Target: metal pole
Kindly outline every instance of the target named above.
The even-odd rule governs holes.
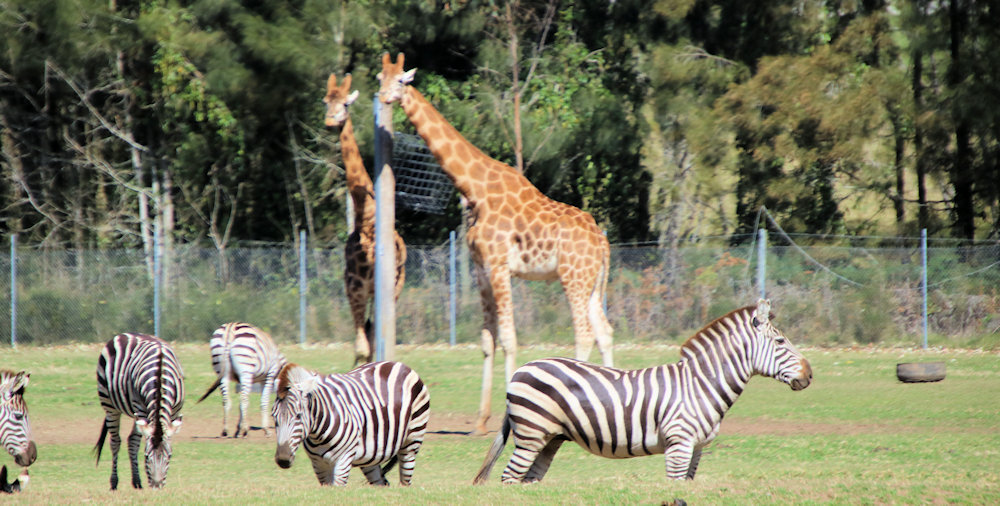
[[[11,284],[10,293],[10,301],[11,317],[10,321],[11,329],[11,346],[16,348],[17,316],[17,269],[16,246],[17,234],[12,234],[10,240],[10,259],[11,263],[10,270],[10,280]]]
[[[299,344],[304,346],[306,338],[307,291],[308,290],[307,279],[307,264],[306,233],[304,229],[299,231]]]
[[[160,305],[161,301],[161,261],[161,232],[158,218],[154,227],[154,251],[153,296],[154,328],[154,335],[161,337],[161,309]]]
[[[767,236],[766,229],[762,228],[758,230],[758,249],[757,282],[759,290],[760,299],[766,298],[765,282],[766,278],[766,258]]]
[[[927,294],[927,232],[925,228],[921,230],[921,249],[922,271],[921,292],[922,290],[922,320],[923,342],[923,348],[926,349],[928,345],[928,331]]]
[[[450,335],[449,342],[450,346],[455,346],[456,342],[456,324],[457,302],[457,280],[456,251],[456,233],[453,229],[449,234],[449,321]]]
[[[373,100],[373,105],[375,120],[375,199],[376,203],[375,250],[375,294],[374,299],[375,357],[376,361],[393,360],[396,339],[394,290],[395,280],[394,217],[395,214],[394,195],[395,180],[391,166],[392,142],[392,107],[384,107],[376,94]]]

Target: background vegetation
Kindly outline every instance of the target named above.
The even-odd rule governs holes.
[[[907,235],[928,227],[932,237],[996,238],[1000,227],[1000,128],[997,12],[988,1],[962,0],[767,1],[755,0],[483,1],[183,0],[0,0],[0,234],[18,233],[23,244],[77,248],[150,246],[152,232],[158,225],[167,244],[196,243],[222,249],[236,241],[289,241],[303,228],[321,246],[345,237],[345,199],[335,135],[320,129],[322,87],[327,73],[352,73],[363,96],[352,110],[366,157],[371,160],[371,100],[380,53],[405,52],[407,66],[419,68],[415,84],[472,142],[493,156],[518,166],[544,193],[592,212],[614,242],[657,240],[666,243],[751,231],[758,206],[766,204],[790,232]],[[457,201],[446,216],[433,217],[400,211],[399,227],[409,243],[439,243],[460,221]],[[397,129],[407,129],[405,118],[396,114]]]
[[[431,430],[418,457],[413,487],[401,488],[394,473],[387,489],[367,487],[360,472],[354,470],[346,489],[321,488],[301,452],[291,470],[281,470],[273,463],[274,441],[255,429],[246,440],[217,439],[222,425],[219,393],[199,405],[194,402],[214,379],[206,343],[176,345],[186,376],[188,398],[165,490],[108,490],[110,467],[106,448],[101,464],[95,468],[92,450],[103,414],[97,401],[94,372],[99,346],[94,344],[48,347],[25,346],[2,354],[0,367],[29,368],[33,376],[26,395],[39,452],[28,491],[4,499],[9,504],[47,504],[93,502],[105,504],[278,504],[334,501],[355,504],[605,504],[609,503],[656,504],[682,497],[689,504],[989,504],[1000,495],[1000,428],[996,403],[982,401],[1000,396],[1000,371],[997,354],[958,351],[842,350],[804,349],[814,369],[815,382],[801,393],[768,378],[756,377],[725,419],[718,439],[707,449],[694,482],[666,481],[663,458],[655,456],[615,461],[592,456],[572,444],[562,447],[544,481],[533,486],[500,486],[499,475],[512,450],[509,443],[488,484],[475,488],[470,483],[493,437],[467,437],[476,413],[479,381],[481,354],[476,346],[401,346],[397,351],[423,378],[432,393]],[[349,345],[282,346],[289,359],[327,373],[348,370],[353,352]],[[647,345],[616,348],[616,360],[625,367],[642,367],[677,361],[677,346]],[[895,378],[896,362],[942,360],[947,363],[947,379],[931,384],[900,384]],[[528,346],[522,353],[524,360],[572,353],[570,346]],[[496,388],[491,428],[498,426],[503,394]],[[252,426],[260,423],[256,394],[250,404]],[[14,461],[3,452],[0,462],[10,469]],[[502,383],[502,367],[496,367],[496,382]],[[118,467],[127,484],[128,468]]]

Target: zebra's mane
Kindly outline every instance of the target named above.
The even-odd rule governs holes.
[[[681,346],[682,356],[685,351],[697,352],[698,351],[694,344],[695,342],[714,341],[720,333],[713,331],[720,327],[724,326],[723,321],[733,319],[736,314],[746,312],[749,316],[756,308],[756,306],[747,306],[734,310],[716,319],[705,326],[685,341]]]
[[[305,381],[312,377],[313,373],[305,368],[294,363],[288,363],[283,366],[278,375],[276,391],[278,399],[283,399],[287,394],[290,389],[294,386],[299,386]]]
[[[163,373],[164,369],[163,365],[165,352],[162,343],[158,348],[159,353],[157,373],[155,385],[156,385],[156,396],[153,420],[154,420],[154,429],[151,442],[154,446],[158,446],[162,441],[165,431],[162,421],[161,415],[163,400]]]

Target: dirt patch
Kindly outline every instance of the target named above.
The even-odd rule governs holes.
[[[720,432],[724,435],[763,436],[851,435],[925,432],[932,429],[927,429],[895,425],[844,423],[839,424],[775,420],[735,418],[724,420]],[[33,436],[38,444],[95,444],[100,432],[100,419],[95,419],[90,423],[48,423],[32,420]],[[221,443],[233,439],[221,437],[221,418],[199,417],[186,416],[181,430],[177,435],[177,441],[217,441]],[[475,427],[475,416],[456,413],[432,413],[428,425],[429,435],[469,435]],[[256,425],[252,424],[246,440],[260,442],[273,440],[273,434],[269,437]],[[502,414],[497,414],[488,420],[487,427],[492,435],[501,428]],[[131,428],[130,420],[123,417],[122,438],[126,438]],[[230,431],[235,429],[235,421],[230,419]]]

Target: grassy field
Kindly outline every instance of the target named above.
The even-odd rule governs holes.
[[[726,418],[720,436],[706,451],[694,482],[666,481],[662,456],[616,461],[591,456],[572,444],[564,445],[543,482],[527,486],[500,486],[498,477],[512,449],[509,444],[487,485],[475,488],[470,484],[493,437],[469,437],[478,401],[481,354],[475,347],[405,346],[397,349],[398,358],[420,372],[432,395],[431,429],[420,452],[413,487],[370,488],[356,469],[345,489],[320,488],[307,459],[301,452],[292,469],[281,470],[273,463],[274,441],[256,429],[244,440],[221,439],[221,396],[216,394],[202,404],[193,403],[213,380],[207,344],[176,347],[186,374],[187,396],[184,425],[177,438],[166,488],[158,491],[125,489],[109,492],[110,454],[106,447],[100,465],[95,467],[93,451],[103,415],[96,396],[95,368],[100,346],[91,344],[1,350],[0,368],[28,369],[32,375],[26,396],[39,453],[27,491],[3,499],[5,503],[42,504],[76,503],[271,504],[329,501],[363,504],[605,504],[609,503],[656,504],[682,497],[689,504],[841,504],[932,503],[996,504],[1000,499],[1000,354],[954,350],[803,350],[813,365],[815,379],[811,387],[798,393],[771,379],[756,377]],[[353,352],[345,345],[285,346],[289,359],[322,372],[347,371]],[[946,360],[948,378],[936,384],[901,384],[895,378],[896,362]],[[618,366],[641,367],[677,361],[677,346],[617,347]],[[522,348],[518,361],[556,355],[573,355],[569,347]],[[491,425],[497,428],[502,411],[502,393],[497,388]],[[123,487],[129,483],[126,451],[123,446],[119,466]],[[251,398],[250,424],[259,425],[259,397]],[[502,384],[502,360],[497,360],[496,385]],[[12,468],[14,460],[3,452],[0,463]],[[237,417],[233,407],[230,431]]]

